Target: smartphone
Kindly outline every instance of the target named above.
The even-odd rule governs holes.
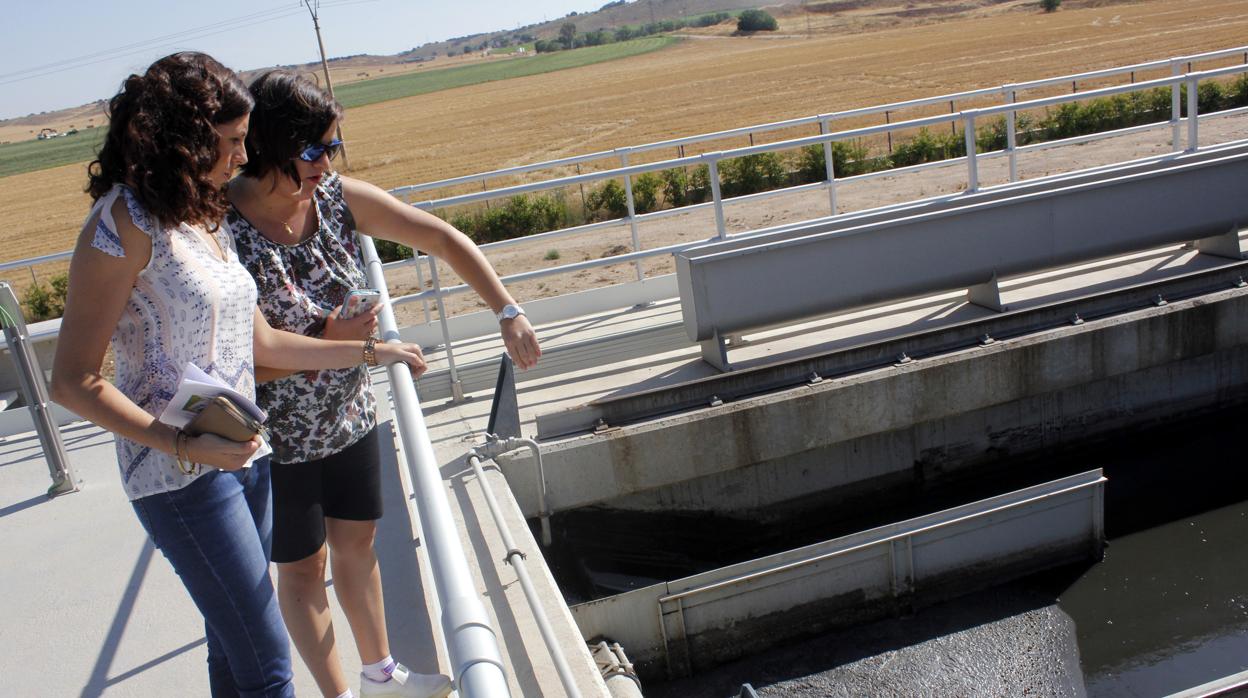
[[[371,309],[381,301],[381,295],[379,291],[374,289],[355,289],[346,294],[340,314],[341,318],[346,319],[354,317]]]

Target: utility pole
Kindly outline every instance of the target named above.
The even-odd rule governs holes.
[[[307,8],[313,21],[319,48],[322,66],[326,82],[326,89],[330,97],[334,98],[333,89],[319,24],[319,18],[317,13],[319,9],[319,0],[301,0]],[[341,151],[343,159],[343,169],[350,170],[350,166],[344,139],[342,138],[341,123],[337,123],[336,131],[337,139],[344,142]]]

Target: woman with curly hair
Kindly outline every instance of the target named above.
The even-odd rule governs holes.
[[[227,190],[233,208],[227,216],[242,262],[258,281],[261,310],[272,326],[324,338],[359,340],[373,335],[377,309],[344,319],[340,312],[348,292],[366,285],[357,230],[421,250],[445,260],[499,316],[501,336],[516,365],[526,369],[536,364],[541,353],[533,328],[478,248],[465,235],[437,217],[407,205],[373,185],[337,174],[330,163],[342,144],[333,137],[343,108],[314,84],[288,71],[272,70],[250,85],[256,103],[247,142],[249,162]],[[278,567],[278,597],[293,642],[326,697],[352,696],[338,658],[325,585],[326,562],[332,567],[335,593],[349,622],[362,665],[360,696],[445,696],[451,689],[446,676],[413,674],[393,660],[387,637],[380,574],[373,544],[382,505],[376,408],[368,371],[364,367],[301,373],[273,370],[260,360],[258,402],[271,413],[270,431],[273,445],[274,559]]]
[[[96,161],[91,164],[87,190],[96,201],[79,235],[70,269],[68,294],[54,365],[52,394],[56,401],[115,434],[121,481],[142,526],[176,571],[204,618],[212,696],[293,696],[289,647],[268,570],[272,519],[268,461],[260,437],[238,443],[208,434],[193,436],[156,420],[176,391],[182,369],[189,362],[247,396],[254,396],[254,363],[290,369],[348,367],[364,362],[364,341],[322,341],[272,329],[256,309],[256,287],[221,224],[228,206],[223,187],[246,158],[244,143],[254,100],[235,74],[204,53],[178,53],[157,61],[142,75],[131,75],[110,103],[108,135]],[[424,365],[415,345],[376,346],[375,359]],[[100,368],[110,337],[116,363],[114,384],[104,379]]]

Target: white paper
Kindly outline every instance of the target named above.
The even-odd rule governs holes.
[[[251,400],[213,376],[209,375],[192,363],[188,363],[184,368],[175,394],[157,420],[161,422],[176,427],[185,427],[198,413],[203,404],[219,395],[226,395],[242,409],[260,422],[267,420],[267,414]],[[244,467],[250,466],[252,462],[271,453],[272,449],[262,435],[261,446]]]

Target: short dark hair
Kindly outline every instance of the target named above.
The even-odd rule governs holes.
[[[253,106],[252,96],[235,73],[205,53],[181,52],[162,58],[151,65],[143,75],[129,75],[119,93],[110,100],[108,133],[97,157],[88,167],[89,180],[86,190],[97,201],[119,182],[129,185],[147,210],[166,226],[186,222],[213,226],[223,219],[229,206],[221,184],[209,177],[218,160],[219,135],[215,127],[247,115]]]
[[[298,183],[299,177],[291,161],[308,145],[318,143],[331,124],[342,117],[343,111],[342,105],[306,78],[290,71],[277,69],[264,73],[251,83],[250,90],[255,101],[246,142],[248,161],[242,169],[244,175],[256,178],[262,177],[275,170],[285,174]]]

